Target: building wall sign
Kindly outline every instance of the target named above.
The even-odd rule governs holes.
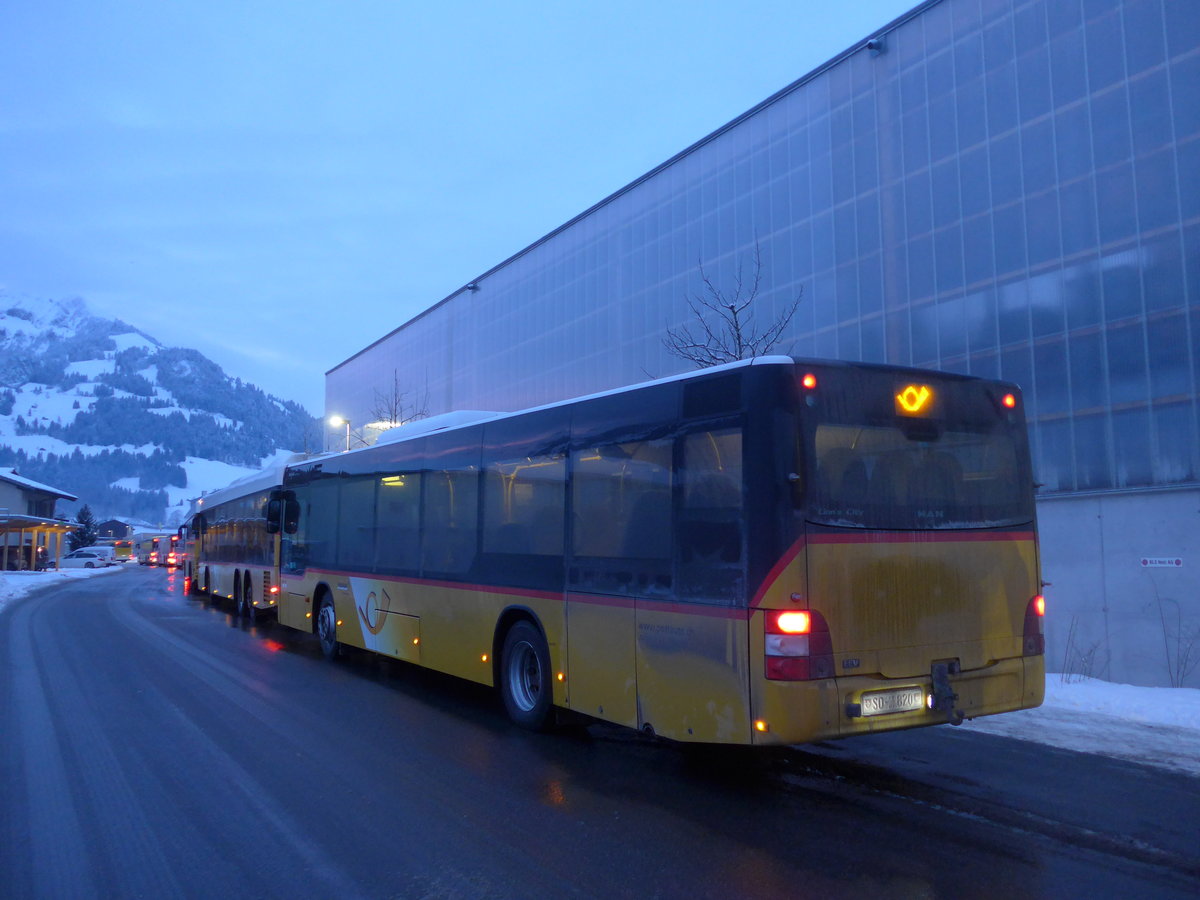
[[[1181,558],[1175,557],[1161,558],[1163,557],[1143,557],[1140,561],[1142,568],[1162,567],[1171,568],[1181,568],[1183,564]]]

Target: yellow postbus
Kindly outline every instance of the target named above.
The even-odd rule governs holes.
[[[268,505],[279,493],[283,465],[275,465],[239,480],[198,500],[196,511],[180,529],[179,538],[183,546],[187,591],[233,601],[236,614],[254,622],[275,609],[279,592],[279,528],[267,529]]]
[[[168,560],[171,550],[171,535],[167,532],[157,531],[153,532],[139,532],[131,535],[131,559],[135,559],[139,565],[158,566],[168,565]]]
[[[350,645],[496,687],[515,723],[541,729],[560,709],[684,742],[788,744],[949,722],[1040,705],[1044,692],[1043,615],[1031,469],[1020,390],[1011,384],[923,370],[767,356],[513,414],[454,414],[395,428],[373,447],[298,462],[287,468],[266,528],[281,532],[279,623],[316,634],[327,657]]]

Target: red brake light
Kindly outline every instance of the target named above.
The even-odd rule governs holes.
[[[827,624],[820,613],[812,610],[777,610],[766,612],[764,623],[765,678],[772,680],[808,680],[833,677],[834,672],[831,638]]]
[[[1045,600],[1043,595],[1035,595],[1028,603],[1024,619],[1023,640],[1023,654],[1027,656],[1044,654],[1045,648],[1044,628]]]
[[[808,634],[812,629],[812,619],[810,611],[781,611],[774,614],[773,621],[769,627],[770,633],[789,634]]]
[[[1003,396],[1002,402],[1005,407],[1011,409],[1015,408],[1017,404],[1016,396],[1010,393]]]
[[[811,373],[806,373],[802,379],[802,383],[803,387],[810,390],[815,388],[817,385],[817,379],[815,375]]]

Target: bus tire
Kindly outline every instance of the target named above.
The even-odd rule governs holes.
[[[259,618],[259,612],[253,601],[253,584],[248,572],[244,578],[242,593],[244,608],[244,615],[248,623],[253,626],[258,624]]]
[[[341,646],[337,639],[337,628],[336,615],[333,601],[330,593],[323,593],[319,602],[315,629],[325,658],[332,661],[340,655]]]
[[[545,639],[539,629],[529,620],[520,620],[505,635],[500,668],[500,690],[506,710],[511,720],[520,727],[534,731],[546,729],[551,709],[553,692],[550,655]]]
[[[242,583],[239,572],[235,571],[233,578],[233,604],[234,608],[233,613],[235,619],[241,619],[243,612],[242,590],[241,592]]]

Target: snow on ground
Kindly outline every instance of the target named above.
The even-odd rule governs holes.
[[[24,435],[6,434],[0,428],[0,441],[5,446],[15,450],[24,450],[28,456],[37,456],[39,452],[69,457],[77,448],[85,456],[97,455],[107,449],[113,449],[100,446],[70,444],[47,435],[33,434]]]
[[[159,345],[154,341],[138,334],[132,332],[128,333],[110,335],[110,339],[115,343],[117,353],[133,347],[145,348],[152,351],[158,349]]]
[[[200,497],[204,493],[222,488],[236,480],[258,471],[258,468],[237,466],[213,460],[189,457],[181,465],[186,473],[188,486],[184,488],[168,487],[169,505],[175,505],[181,500],[189,500]]]
[[[92,381],[96,380],[102,375],[115,373],[116,363],[114,359],[95,359],[71,362],[67,366],[65,371],[69,374],[80,374]]]
[[[122,570],[123,564],[104,568],[92,569],[80,568],[41,572],[0,572],[0,611],[13,600],[23,597],[35,590],[76,579],[116,573]]]
[[[1073,751],[1108,756],[1200,777],[1200,689],[1139,687],[1083,678],[1066,683],[1059,674],[1047,675],[1045,703],[1042,707],[964,722],[964,729],[1048,745]],[[38,588],[61,583],[65,579],[97,576],[121,571],[121,566],[95,570],[78,569],[38,573],[0,573],[0,611],[6,604]],[[188,461],[233,470],[237,467],[197,460]],[[247,475],[250,470],[236,470]]]
[[[1136,687],[1083,678],[1067,683],[1058,674],[1047,674],[1046,697],[1043,707],[969,721],[962,726],[979,732],[1046,744],[1065,749],[1117,758],[1200,776],[1200,689],[1188,688]]]
[[[80,410],[73,408],[78,401],[81,408],[86,404],[94,403],[94,398],[81,396],[77,390],[62,391],[55,387],[29,382],[16,389],[12,417],[21,416],[29,423],[40,422],[45,425],[58,420],[65,426],[73,421]]]

